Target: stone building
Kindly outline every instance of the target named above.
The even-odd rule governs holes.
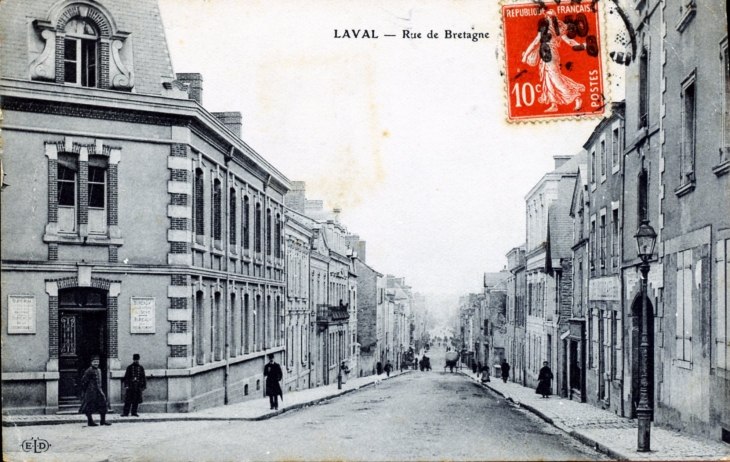
[[[626,126],[626,166],[624,239],[627,243],[623,257],[627,313],[634,322],[626,333],[630,347],[626,370],[630,377],[632,414],[638,397],[638,368],[637,345],[640,332],[640,279],[634,268],[638,262],[635,247],[628,244],[642,219],[648,219],[658,235],[648,281],[652,316],[650,320],[650,397],[656,423],[730,442],[730,349],[728,323],[728,244],[730,237],[730,195],[728,150],[730,81],[726,3],[717,0],[708,2],[689,1],[676,6],[655,1],[641,2],[632,13],[631,24],[636,33],[635,47],[626,50],[635,56],[627,70],[635,83],[627,88]]]
[[[285,343],[286,347],[283,365],[285,370],[284,389],[289,391],[303,389],[311,387],[311,369],[309,349],[312,318],[310,307],[310,262],[311,244],[314,233],[307,218],[300,215],[291,209],[287,209],[285,224],[286,257],[285,261],[287,278],[286,294]],[[298,187],[293,184],[293,188]]]
[[[526,385],[536,387],[538,374],[544,360],[548,362],[556,377],[553,392],[564,391],[563,382],[566,374],[557,372],[564,370],[564,357],[558,349],[564,347],[557,337],[562,333],[561,316],[572,271],[569,238],[571,224],[568,214],[574,179],[577,173],[580,154],[576,156],[555,156],[555,169],[544,176],[525,197],[527,218],[526,225],[526,306]]]
[[[381,360],[379,352],[381,351],[382,332],[379,328],[382,324],[382,309],[379,309],[379,299],[381,295],[378,285],[378,280],[383,276],[365,263],[359,256],[354,260],[358,286],[357,321],[357,342],[360,348],[360,355],[358,376],[366,376],[376,373],[376,363]]]
[[[510,273],[506,282],[507,288],[507,345],[506,358],[511,366],[511,380],[524,385],[525,375],[525,295],[526,291],[525,282],[525,247],[521,245],[510,250],[507,254],[507,268]]]
[[[587,304],[583,313],[586,317],[586,361],[585,370],[586,390],[585,401],[623,416],[623,324],[625,317],[622,307],[620,275],[621,235],[621,203],[623,188],[622,164],[624,107],[623,103],[613,103],[611,117],[605,118],[599,123],[583,146],[587,153],[587,188],[582,211],[576,211],[587,227],[587,258],[584,275],[588,278]]]
[[[120,408],[123,398],[121,379],[133,353],[140,353],[149,376],[144,406],[151,412],[184,412],[261,396],[265,354],[282,356],[285,285],[283,249],[283,199],[290,181],[241,139],[240,117],[235,113],[212,114],[203,107],[202,77],[198,74],[174,74],[155,0],[42,0],[34,1],[6,0],[0,8],[2,78],[0,82],[3,110],[3,168],[9,186],[2,191],[2,237],[13,245],[2,246],[3,411],[17,413],[54,413],[77,406],[79,376],[94,354],[102,357],[103,385],[115,410]]]

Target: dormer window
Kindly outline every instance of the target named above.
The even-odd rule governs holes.
[[[69,21],[65,28],[64,65],[64,75],[65,83],[85,87],[96,87],[98,83],[98,48],[99,34],[95,26],[87,19],[78,17]]]

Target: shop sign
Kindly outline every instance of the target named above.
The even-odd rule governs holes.
[[[130,302],[131,330],[131,334],[151,334],[155,333],[155,297],[132,297]]]
[[[36,334],[36,300],[34,295],[8,295],[8,334]]]

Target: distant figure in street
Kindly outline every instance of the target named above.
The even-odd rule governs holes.
[[[505,359],[502,360],[501,369],[501,376],[503,380],[505,384],[508,380],[511,367]]]
[[[476,373],[478,378],[482,370],[482,363],[479,361],[477,361],[476,364]]]
[[[283,374],[280,365],[274,361],[274,354],[268,354],[269,363],[264,366],[264,376],[266,380],[265,392],[269,398],[271,409],[274,410],[278,410],[278,397],[281,397],[283,402],[283,397],[282,390],[279,384],[283,377]]]
[[[376,365],[376,369],[377,375],[381,375],[383,371],[383,367],[382,362],[378,361]]]
[[[421,370],[423,370],[422,366],[417,358],[414,358],[413,363],[413,368],[414,370],[418,370],[419,369],[419,365],[421,366]]]
[[[340,368],[341,378],[341,383],[344,384],[347,382],[348,375],[350,371],[345,361],[342,361],[341,364]]]
[[[391,363],[389,359],[386,363],[385,367],[384,369],[387,375],[388,378],[391,372],[393,368]]]
[[[478,368],[477,361],[473,361],[472,359],[472,370],[474,374],[476,374],[478,370]]]
[[[138,405],[143,402],[143,392],[146,388],[146,382],[145,369],[139,364],[140,354],[133,354],[133,363],[127,367],[123,381],[125,389],[125,396],[124,407],[122,417],[127,417],[130,413],[130,407],[132,416],[139,417],[138,412]]]
[[[538,384],[536,389],[536,393],[542,395],[542,398],[548,398],[551,393],[551,382],[553,378],[553,374],[551,370],[548,365],[547,361],[543,361],[543,367],[540,369],[538,377]]]
[[[487,365],[483,365],[480,370],[481,374],[481,382],[484,383],[490,382],[490,379],[489,368]]]
[[[92,427],[99,426],[93,420],[92,414],[96,413],[100,413],[100,424],[109,427],[111,423],[106,422],[106,415],[108,407],[107,400],[102,388],[102,381],[101,372],[99,368],[100,361],[98,356],[92,356],[91,361],[91,366],[85,371],[81,381],[82,395],[79,413],[85,414],[88,422],[88,426]]]

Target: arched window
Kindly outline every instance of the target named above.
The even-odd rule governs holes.
[[[99,35],[96,25],[86,18],[77,17],[68,21],[64,29],[65,34],[64,45],[64,83],[88,87],[98,87]]]
[[[234,188],[231,188],[229,194],[229,243],[235,247],[236,241],[236,193]]]
[[[194,232],[196,236],[204,236],[204,183],[203,172],[200,168],[195,171],[194,190],[193,189],[194,198],[194,205],[193,209],[194,219]]]
[[[243,200],[242,221],[242,230],[243,248],[246,250],[250,249],[250,239],[249,235],[250,231],[250,215],[249,200],[248,196],[244,196]]]
[[[281,218],[280,214],[276,214],[275,237],[274,250],[276,258],[282,258],[281,247]]]
[[[261,209],[261,205],[257,202],[255,213],[255,253],[261,253],[262,224]]]

